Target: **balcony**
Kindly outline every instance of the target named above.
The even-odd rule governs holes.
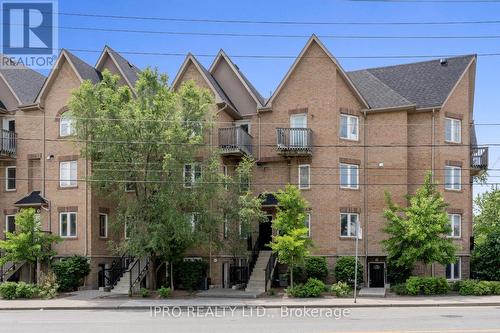
[[[308,128],[276,128],[277,143],[277,147],[278,153],[282,155],[293,156],[297,156],[312,155],[312,130]]]
[[[2,129],[0,141],[0,157],[4,158],[7,157],[7,158],[11,158],[15,157],[16,153],[16,149],[17,135],[15,132]]]
[[[485,172],[488,168],[488,148],[486,147],[479,147],[473,146],[471,149],[471,175],[475,176],[480,175]]]
[[[252,154],[252,136],[248,133],[241,127],[237,126],[238,127],[220,128],[219,131],[219,147],[222,151],[221,154],[229,156],[231,155],[235,156],[250,155]]]

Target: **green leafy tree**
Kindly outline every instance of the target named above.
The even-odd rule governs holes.
[[[494,230],[486,236],[486,239],[480,243],[476,245],[472,254],[472,260],[471,265],[474,278],[482,280],[500,281],[500,230]]]
[[[30,281],[34,281],[35,271],[36,264],[51,258],[56,253],[50,249],[52,245],[60,241],[59,237],[43,231],[41,225],[39,216],[33,208],[23,209],[15,215],[15,219],[16,229],[14,233],[6,232],[6,240],[0,240],[0,248],[4,253],[0,259],[0,266],[4,265],[8,262],[20,263],[25,262],[29,265],[30,271]]]
[[[489,234],[495,231],[500,231],[500,189],[493,186],[490,190],[477,196],[475,200],[475,212],[473,229],[476,245],[484,242]]]
[[[384,230],[390,238],[381,242],[388,254],[388,260],[391,264],[402,269],[412,269],[417,261],[427,265],[436,262],[442,264],[454,263],[456,249],[451,239],[446,237],[451,232],[451,228],[446,209],[447,205],[437,189],[437,185],[432,181],[431,173],[427,173],[424,184],[417,191],[414,195],[408,196],[408,207],[401,207],[393,202],[389,193],[385,193],[388,207],[383,213],[387,221]]]
[[[285,190],[280,190],[274,194],[278,201],[277,213],[273,222],[273,227],[276,231],[276,235],[273,236],[270,246],[273,252],[277,253],[277,258],[278,262],[288,265],[290,276],[291,287],[293,288],[293,273],[294,267],[303,263],[305,258],[309,255],[309,251],[312,246],[312,242],[308,236],[308,230],[305,224],[307,214],[308,204],[301,194],[299,189],[295,186],[287,185]]]
[[[119,85],[119,78],[105,71],[101,82],[94,84],[85,81],[73,94],[69,106],[76,123],[76,132],[82,154],[92,161],[90,180],[94,188],[118,204],[118,208],[114,223],[120,229],[126,228],[129,239],[114,245],[117,250],[132,252],[136,257],[151,257],[150,286],[156,288],[156,268],[158,261],[165,260],[171,262],[170,273],[172,278],[173,263],[181,259],[186,249],[199,241],[206,241],[220,225],[223,217],[211,208],[222,183],[215,150],[201,148],[213,121],[215,107],[208,91],[197,87],[193,82],[187,82],[176,92],[167,85],[167,77],[156,70],[147,69],[139,75],[133,94],[127,86]],[[126,185],[133,193],[124,192]],[[199,156],[204,156],[203,161],[199,161]]]

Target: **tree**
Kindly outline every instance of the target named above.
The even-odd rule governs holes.
[[[483,280],[500,281],[500,230],[494,230],[486,236],[485,240],[475,246],[472,256],[471,266],[473,274],[473,278]]]
[[[4,265],[8,262],[20,263],[25,262],[29,265],[30,281],[34,281],[35,271],[36,264],[52,257],[56,253],[51,250],[51,245],[60,241],[59,237],[46,232],[42,231],[41,224],[39,216],[33,208],[23,209],[15,215],[15,219],[16,229],[14,233],[6,232],[6,240],[0,240],[0,250],[6,251],[0,259],[0,266]]]
[[[114,247],[121,251],[128,251],[138,257],[149,257],[151,261],[149,281],[152,288],[156,288],[157,261],[164,260],[170,262],[171,277],[174,262],[180,260],[186,249],[198,241],[205,240],[217,226],[222,220],[221,215],[210,208],[220,185],[221,172],[216,157],[217,151],[213,149],[202,149],[203,142],[212,126],[215,107],[208,91],[197,87],[193,82],[187,82],[177,91],[171,90],[167,83],[167,77],[156,70],[147,69],[139,75],[133,94],[127,86],[119,85],[119,78],[104,70],[102,81],[96,84],[86,81],[75,91],[69,104],[76,126],[76,133],[82,154],[92,162],[90,180],[95,190],[119,205],[113,223],[120,229],[126,228],[129,238]],[[132,189],[134,193],[125,193],[125,186]]]
[[[455,259],[455,253],[456,249],[451,239],[446,237],[451,232],[451,228],[446,209],[447,205],[437,189],[437,185],[432,181],[431,173],[427,173],[424,184],[417,191],[414,195],[408,196],[408,207],[402,207],[392,202],[390,194],[386,192],[386,199],[388,207],[383,213],[387,221],[384,230],[390,237],[382,242],[388,254],[388,263],[402,269],[412,269],[416,262],[422,262],[427,265],[435,262],[443,264],[453,263]]]
[[[278,203],[277,212],[273,224],[273,229],[277,232],[272,238],[270,246],[273,252],[277,253],[277,258],[278,262],[288,265],[290,276],[290,282],[292,288],[293,286],[293,270],[295,266],[303,263],[305,258],[309,255],[309,250],[312,246],[312,242],[308,236],[308,229],[305,225],[308,205],[306,201],[302,196],[299,189],[295,186],[287,185],[284,191],[280,190],[275,193]]]
[[[500,189],[493,187],[490,190],[477,196],[475,200],[475,213],[473,230],[476,244],[480,244],[485,241],[489,234],[496,231],[500,231]]]

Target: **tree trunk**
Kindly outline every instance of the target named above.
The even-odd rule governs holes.
[[[173,268],[173,261],[170,261],[170,285],[171,291],[174,291],[174,285]]]
[[[156,275],[157,267],[157,263],[156,256],[155,254],[151,254],[150,259],[150,267],[148,271],[149,287],[149,289],[154,290],[158,289],[157,288],[157,273]]]
[[[40,282],[40,280],[41,264],[39,260],[37,260],[36,265],[36,284],[38,285]]]
[[[292,289],[293,287],[293,265],[290,265],[290,285]]]

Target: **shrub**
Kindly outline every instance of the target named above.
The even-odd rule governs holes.
[[[325,257],[307,257],[305,261],[305,269],[307,277],[308,278],[314,278],[319,280],[324,281],[328,275],[328,269],[327,262]]]
[[[90,270],[90,266],[87,258],[82,256],[75,255],[75,256],[65,259],[59,261],[53,264],[52,268],[56,276],[60,291],[72,291],[76,290],[79,286],[83,284],[83,280],[85,276],[89,274]]]
[[[306,272],[305,267],[301,266],[294,266],[293,269],[293,273],[294,283],[299,284],[304,284],[307,280],[308,277],[307,276]],[[290,274],[288,270],[287,275],[289,281],[290,279]]]
[[[336,265],[334,269],[335,277],[338,282],[345,282],[352,286],[354,285],[355,268],[356,258],[351,256],[345,256],[347,257],[342,257],[338,259]],[[358,285],[363,282],[363,267],[358,259],[358,268],[357,279]]]
[[[408,295],[408,290],[407,292],[406,284],[405,283],[401,283],[399,284],[391,285],[391,291],[397,294],[398,295]]]
[[[287,291],[288,294],[294,297],[302,298],[311,297],[319,297],[324,290],[325,292],[326,286],[322,281],[317,279],[309,278],[305,284],[301,284],[292,288],[288,288]]]
[[[393,263],[390,260],[387,264],[387,279],[389,283],[394,284],[404,284],[406,281],[411,275],[412,268],[406,268],[408,267],[397,266]]]
[[[276,290],[274,288],[270,288],[267,292],[268,296],[275,296],[276,294]]]
[[[462,281],[461,286],[459,291],[460,295],[470,295],[479,296],[492,294],[495,290],[493,289],[495,289],[490,283],[486,281],[469,280],[466,280]]]
[[[166,298],[170,297],[171,293],[171,288],[167,287],[162,287],[157,290],[157,291],[160,297],[162,298]]]
[[[410,277],[406,283],[406,289],[409,295],[429,295],[444,294],[449,293],[450,287],[448,283],[445,278],[439,277]]]
[[[206,275],[206,271],[208,266],[206,262],[199,260],[195,261],[183,261],[178,263],[176,272],[176,276],[177,280],[185,289],[192,290],[196,290],[199,284]]]
[[[495,230],[488,234],[485,240],[476,245],[472,254],[471,263],[472,274],[475,279],[496,281],[500,281],[500,255],[499,257],[500,249],[500,230]]]
[[[38,293],[41,298],[47,299],[51,299],[56,297],[57,295],[57,291],[59,288],[55,274],[51,271],[45,274],[42,272],[40,276],[40,282],[38,288]]]
[[[140,291],[140,293],[141,297],[146,298],[150,296],[150,292],[149,289],[145,288],[141,288]]]
[[[37,295],[38,291],[38,289],[36,285],[23,282],[18,282],[16,288],[16,298],[30,299]]]
[[[351,288],[347,283],[343,282],[337,282],[337,283],[332,285],[331,288],[331,292],[335,294],[338,297],[344,297],[348,296],[351,292]]]
[[[4,282],[0,284],[0,296],[4,299],[10,300],[15,299],[17,295],[16,291],[17,287],[17,283],[13,282]]]
[[[460,290],[462,281],[459,280],[459,281],[450,282],[450,289],[453,291],[458,291]]]

